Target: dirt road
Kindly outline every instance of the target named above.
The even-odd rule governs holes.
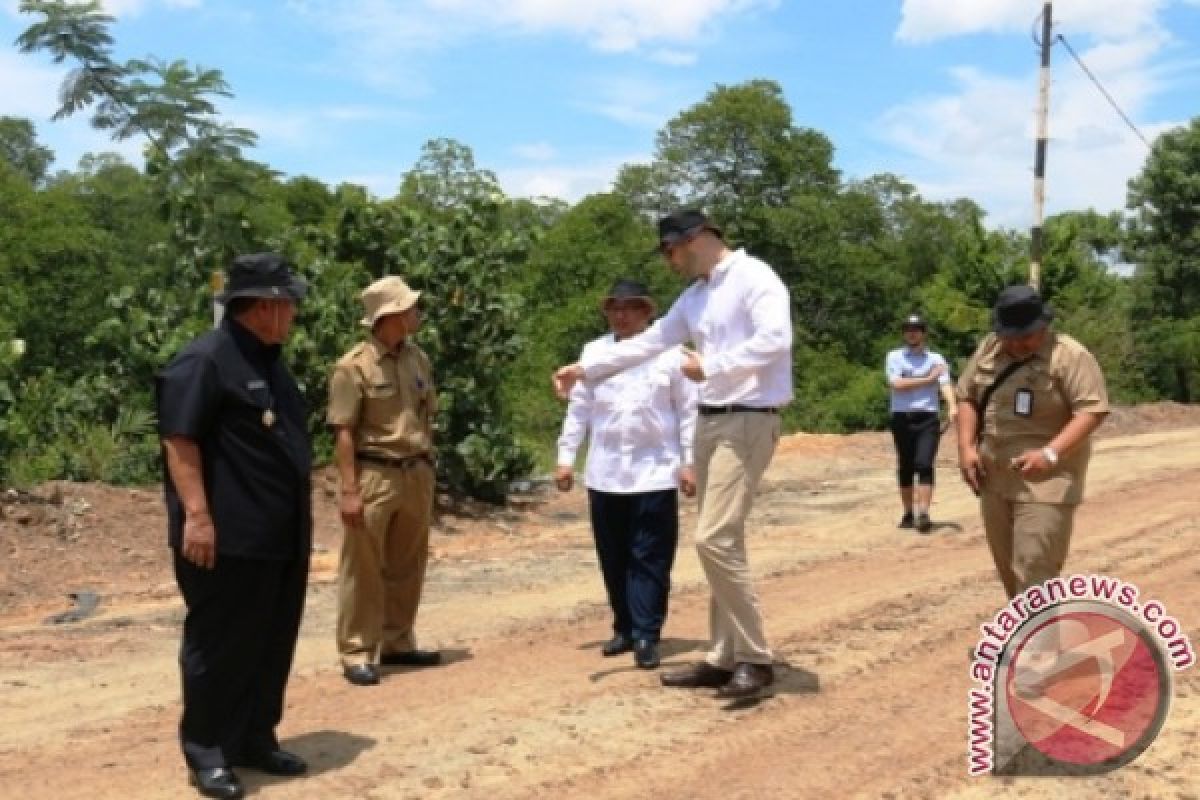
[[[1171,716],[1150,751],[1122,770],[1092,779],[971,779],[966,774],[967,651],[978,628],[1004,601],[983,543],[975,503],[945,461],[935,509],[938,526],[929,537],[898,531],[890,447],[882,435],[798,436],[786,439],[767,477],[751,524],[750,551],[780,669],[776,694],[751,705],[718,701],[708,692],[668,691],[629,661],[599,656],[609,623],[579,491],[523,510],[474,520],[446,519],[435,537],[435,558],[419,623],[424,645],[443,647],[451,663],[429,672],[390,671],[379,687],[354,688],[341,679],[332,646],[333,555],[319,552],[282,736],[285,745],[309,759],[312,775],[291,782],[243,771],[251,796],[262,798],[823,798],[847,797],[1200,798],[1200,670],[1178,674]],[[117,568],[90,577],[105,593],[98,616],[70,626],[46,626],[40,620],[62,602],[13,602],[0,620],[0,798],[174,798],[191,796],[174,735],[179,711],[176,654],[181,613],[162,552],[150,551],[127,578]],[[1200,427],[1108,437],[1098,447],[1067,571],[1115,574],[1163,602],[1195,641],[1200,640]],[[665,667],[700,657],[706,636],[707,594],[687,535],[675,571],[676,586],[664,644]],[[319,540],[330,548],[338,535],[324,495]],[[162,524],[147,510],[136,524]]]

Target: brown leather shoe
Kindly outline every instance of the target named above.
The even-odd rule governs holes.
[[[666,672],[659,676],[663,686],[674,688],[720,688],[730,681],[734,673],[711,665],[706,662],[702,662],[679,670]]]
[[[723,698],[741,698],[753,696],[774,682],[774,671],[771,665],[758,664],[744,662],[737,664],[732,676],[729,681],[718,689],[717,696]]]

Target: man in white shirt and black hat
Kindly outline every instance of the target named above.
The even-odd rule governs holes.
[[[700,383],[695,452],[699,511],[696,547],[712,593],[710,603],[711,646],[704,662],[660,676],[665,687],[716,688],[721,698],[753,697],[774,681],[773,661],[747,559],[744,530],[755,490],[772,457],[781,431],[780,409],[792,400],[792,330],[789,292],[778,276],[766,263],[726,244],[721,231],[699,210],[675,211],[658,222],[659,250],[673,271],[692,282],[663,317],[642,333],[587,355],[578,363],[562,367],[553,375],[556,392],[564,399],[577,381],[593,386],[613,374],[642,363],[671,348],[683,347],[682,374]]]

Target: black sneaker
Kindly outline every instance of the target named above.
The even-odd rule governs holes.
[[[932,529],[933,525],[932,521],[927,513],[922,513],[917,516],[915,523],[915,526],[918,531],[922,533],[927,533]]]
[[[901,529],[910,529],[914,527],[914,517],[912,511],[906,511],[903,515],[897,527]]]

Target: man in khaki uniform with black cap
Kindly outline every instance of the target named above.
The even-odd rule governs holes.
[[[435,479],[432,423],[437,401],[428,357],[411,339],[421,324],[418,296],[399,276],[388,276],[370,285],[360,295],[366,311],[362,323],[371,333],[337,363],[332,374],[327,420],[335,432],[335,453],[340,481],[340,511],[345,532],[339,568],[339,597],[337,643],[346,679],[357,686],[379,683],[379,665],[434,666],[441,662],[439,652],[418,650],[413,629],[425,575]]]
[[[967,365],[957,385],[959,459],[963,478],[980,497],[986,536],[998,571],[1009,598],[1060,574],[1068,551],[1075,511],[1081,500],[1091,451],[1089,437],[1109,412],[1104,378],[1093,355],[1077,341],[1050,328],[1053,313],[1033,288],[1019,284],[1002,290],[994,308],[992,333],[986,337]]]

